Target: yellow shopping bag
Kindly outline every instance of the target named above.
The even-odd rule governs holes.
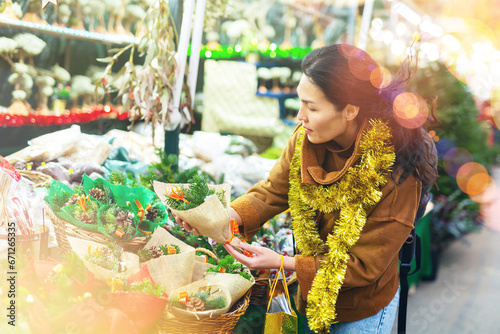
[[[297,314],[292,310],[283,264],[283,256],[281,256],[281,263],[280,268],[275,277],[270,290],[270,296],[265,321],[264,334],[294,334],[298,333]],[[284,293],[273,296],[278,283],[280,274],[282,275],[283,279],[282,283],[284,288]]]

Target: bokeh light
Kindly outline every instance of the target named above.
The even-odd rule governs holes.
[[[429,114],[429,110],[428,106],[426,102],[423,98],[416,94],[407,92],[403,92],[396,96],[393,103],[393,108],[395,116],[396,121],[402,126],[410,129],[417,128],[423,125],[427,120]]]
[[[462,191],[467,194],[471,196],[477,195],[483,193],[491,182],[491,178],[486,168],[482,165],[476,162],[468,162],[460,167],[457,173],[456,178],[457,184]]]
[[[381,89],[386,87],[391,83],[392,77],[391,72],[387,69],[383,67],[376,67],[370,74],[370,81],[374,87]]]
[[[377,68],[378,66],[374,61],[365,51],[358,49],[352,49],[348,56],[348,65],[351,72],[353,76],[361,80],[365,80],[365,81],[370,79],[371,72]]]
[[[485,188],[482,192],[476,195],[471,195],[470,198],[476,202],[480,203],[489,204],[493,203],[498,197],[498,192],[499,190],[497,185],[493,178],[490,178],[488,185]],[[498,217],[495,218],[498,219]]]
[[[460,167],[467,163],[473,162],[473,157],[471,153],[467,150],[460,147],[456,147],[449,150],[444,154],[443,159],[443,166],[445,170],[450,176],[455,177]]]

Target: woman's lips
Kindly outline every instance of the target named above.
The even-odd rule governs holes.
[[[312,133],[313,131],[303,126],[304,130],[306,134]]]

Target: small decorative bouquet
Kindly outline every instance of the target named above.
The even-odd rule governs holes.
[[[94,245],[89,242],[87,251],[83,258],[85,265],[89,271],[93,273],[97,279],[106,282],[108,279],[117,277],[126,279],[139,270],[139,261],[137,255],[130,253],[124,252],[122,247],[121,247],[115,243],[109,243],[106,245],[98,246]],[[79,243],[84,243],[87,241],[79,239]]]
[[[169,309],[174,316],[179,317],[194,317],[198,319],[210,317],[214,317],[227,312],[229,308],[231,297],[227,288],[220,285],[211,284],[204,280],[197,281],[172,291],[171,297],[168,300]]]
[[[162,201],[171,211],[176,216],[188,222],[193,227],[197,229],[199,233],[210,238],[219,243],[226,244],[230,244],[242,253],[244,253],[243,249],[239,245],[242,240],[234,235],[238,233],[238,227],[236,223],[230,220],[229,212],[230,196],[230,185],[226,184],[218,185],[208,185],[203,177],[196,175],[186,184],[170,184],[153,181],[153,187],[156,193]],[[252,254],[245,254],[249,256]]]
[[[104,205],[99,211],[99,230],[104,234],[112,238],[120,240],[127,240],[133,237],[137,234],[136,222],[136,218],[134,214],[127,210],[123,209],[116,205]]]
[[[166,293],[170,295],[171,291],[191,282],[195,263],[195,249],[172,236],[163,228],[157,228],[148,242],[143,249],[138,252],[139,258],[147,267],[152,278],[156,283],[161,284],[165,287]]]
[[[217,261],[216,265],[207,269],[207,272],[237,274],[251,282],[252,280],[252,275],[249,269],[245,266],[239,262],[234,259],[231,255],[227,255],[227,256]]]
[[[159,258],[160,256],[178,254],[180,253],[180,247],[175,244],[167,244],[163,245],[157,246],[152,246],[148,248],[144,248],[139,250],[137,254],[141,263],[146,262],[152,259]]]

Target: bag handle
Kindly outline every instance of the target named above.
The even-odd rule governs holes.
[[[291,303],[287,285],[286,280],[286,278],[283,263],[283,255],[280,255],[280,267],[271,285],[270,296],[268,304],[267,311],[269,310],[271,304],[272,298],[273,295],[279,279],[279,275],[281,272],[283,279],[284,291],[288,301],[290,307],[291,309]]]

